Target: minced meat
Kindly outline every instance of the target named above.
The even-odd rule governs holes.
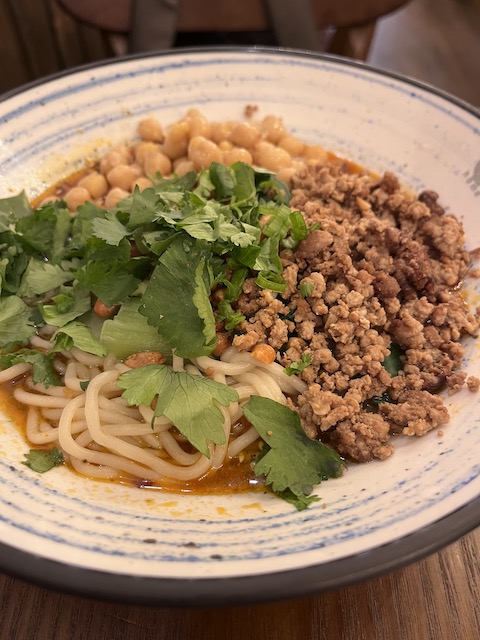
[[[340,454],[358,461],[387,458],[393,453],[391,435],[420,436],[448,422],[448,412],[437,392],[443,389],[456,391],[465,384],[472,391],[478,390],[480,382],[460,371],[464,351],[458,340],[465,335],[475,335],[479,327],[479,317],[469,312],[458,287],[471,267],[472,255],[464,247],[464,235],[461,223],[443,210],[434,191],[425,191],[417,197],[401,187],[396,177],[389,172],[379,178],[364,172],[349,172],[341,162],[329,165],[313,164],[305,167],[292,178],[292,208],[302,212],[308,225],[317,226],[295,249],[281,252],[286,290],[279,295],[259,288],[253,279],[246,280],[237,307],[246,318],[237,328],[233,342],[239,350],[251,350],[257,343],[267,343],[275,349],[277,361],[286,367],[300,360],[303,354],[309,354],[312,363],[299,374],[309,388],[297,397],[289,399],[289,405],[297,411],[306,432],[332,445]],[[393,352],[397,353],[397,368],[386,367],[384,361]],[[299,284],[307,284],[308,296],[302,297]]]

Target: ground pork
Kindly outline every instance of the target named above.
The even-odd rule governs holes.
[[[350,171],[343,163],[307,165],[292,178],[292,208],[301,211],[308,225],[317,227],[295,249],[280,253],[287,287],[281,295],[259,289],[254,279],[246,280],[237,308],[246,318],[236,329],[232,344],[246,352],[259,343],[270,344],[276,351],[276,360],[285,366],[298,362],[306,353],[312,362],[300,374],[309,388],[288,402],[298,413],[306,433],[331,444],[343,456],[361,462],[389,457],[393,453],[392,435],[420,436],[448,422],[449,414],[437,392],[446,388],[454,392],[465,384],[472,391],[478,390],[480,381],[460,370],[464,351],[458,340],[465,335],[476,335],[480,318],[467,309],[458,286],[470,269],[474,254],[465,250],[462,224],[443,210],[434,191],[425,191],[417,197],[404,190],[391,172],[377,178],[365,172]]]

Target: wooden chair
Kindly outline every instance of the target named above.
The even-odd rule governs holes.
[[[254,44],[256,34],[273,32],[277,45],[327,51],[362,60],[366,59],[378,19],[402,6],[408,0],[3,0],[0,4],[0,58],[3,62],[0,77],[0,92],[57,71],[123,53],[155,50],[173,46],[176,36],[182,36],[184,43],[190,35],[225,33],[250,33]]]

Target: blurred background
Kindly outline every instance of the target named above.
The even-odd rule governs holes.
[[[43,76],[79,65],[132,52],[150,51],[182,46],[235,45],[257,45],[284,46],[330,52],[368,62],[373,65],[405,74],[432,84],[480,107],[480,0],[0,0],[0,94]]]

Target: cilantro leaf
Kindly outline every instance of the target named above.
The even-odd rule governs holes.
[[[64,256],[70,237],[73,220],[72,216],[63,202],[53,202],[45,205],[29,214],[16,219],[14,223],[16,240],[23,246],[28,253],[35,252],[57,265]]]
[[[90,328],[79,322],[71,322],[57,330],[53,337],[55,344],[54,351],[69,350],[74,346],[89,353],[100,356],[106,356],[107,352],[105,348],[95,336]]]
[[[242,162],[237,162],[230,166],[234,174],[236,183],[233,188],[233,193],[237,206],[241,204],[256,204],[257,198],[257,190],[255,182],[255,170],[249,165]]]
[[[159,333],[180,356],[190,358],[211,354],[216,344],[215,322],[207,288],[205,284],[206,262],[207,255],[202,246],[184,235],[173,240],[160,258],[144,293],[140,307],[140,313],[145,316],[150,324],[156,327]]]
[[[290,409],[269,399],[253,396],[244,406],[244,415],[255,427],[268,446],[266,453],[255,463],[254,469],[255,475],[265,475],[267,484],[271,485],[272,489],[282,497],[282,493],[288,490],[295,496],[302,500],[311,493],[313,485],[332,477],[339,477],[343,471],[343,464],[339,455],[323,443],[309,438],[302,428],[298,414]]]
[[[245,316],[239,312],[234,310],[231,305],[227,300],[222,300],[218,305],[218,310],[217,321],[225,320],[225,328],[228,330],[232,330],[239,324],[245,320]]]
[[[129,404],[137,406],[141,404],[149,406],[156,397],[155,416],[165,415],[196,449],[206,456],[210,457],[208,445],[209,441],[219,444],[225,444],[226,438],[222,426],[224,418],[216,403],[226,406],[238,400],[238,393],[225,385],[200,376],[196,376],[183,372],[174,372],[164,365],[146,365],[122,374],[118,379],[117,385],[124,390],[122,396]]]
[[[41,450],[30,450],[28,454],[24,454],[26,459],[23,463],[24,464],[33,470],[39,473],[44,473],[57,466],[61,465],[64,461],[64,457],[62,452],[57,448],[55,447],[49,451]]]
[[[297,375],[303,371],[307,367],[312,363],[312,360],[310,354],[304,353],[301,357],[300,361],[295,362],[286,367],[285,370],[286,375],[290,376],[294,374]]]
[[[111,211],[107,211],[104,218],[99,217],[92,220],[92,234],[96,237],[104,240],[108,244],[114,246],[118,246],[121,240],[123,240],[129,233],[125,226],[118,219],[115,212]]]
[[[278,179],[274,174],[270,174],[256,169],[255,176],[255,180],[259,191],[263,193],[266,198],[279,204],[288,204],[291,199],[291,194],[286,184]]]
[[[118,207],[129,213],[128,228],[135,229],[141,226],[153,222],[157,216],[156,212],[156,208],[159,198],[157,194],[153,188],[148,188],[142,191],[136,185],[133,195],[119,203]]]
[[[64,269],[60,266],[32,257],[29,262],[21,280],[17,294],[22,297],[34,297],[55,289],[66,282],[73,279],[72,274]]]
[[[301,282],[299,286],[299,291],[300,295],[304,298],[310,296],[314,288],[314,284],[310,282]]]
[[[129,355],[143,351],[155,351],[160,352],[164,355],[168,355],[171,351],[167,341],[160,336],[155,327],[150,325],[145,317],[139,313],[140,298],[132,298],[123,303],[119,311],[115,317],[104,321],[101,329],[100,340],[107,352],[121,359],[125,359]]]
[[[11,197],[0,199],[0,233],[8,229],[10,225],[22,217],[31,215],[33,211],[24,191],[23,191],[17,195]]]
[[[124,261],[116,260],[112,261],[102,260],[89,261],[81,270],[75,273],[77,278],[83,286],[93,292],[105,305],[110,306],[119,304],[136,290],[141,280],[132,274],[133,261]]]
[[[400,346],[393,342],[390,346],[390,354],[385,357],[382,363],[384,367],[387,371],[392,377],[396,377],[398,375],[399,371],[403,369],[403,364],[401,358],[404,353]]]
[[[215,193],[217,200],[223,200],[231,198],[233,194],[233,190],[236,184],[236,180],[232,169],[219,163],[213,162],[210,167],[210,178],[215,189]]]
[[[24,252],[22,247],[14,240],[13,234],[3,234],[2,240],[6,240],[0,246],[2,253],[1,269],[0,273],[1,279],[1,289],[11,293],[17,293],[21,280],[29,261],[28,255]]]
[[[34,384],[43,383],[45,387],[62,385],[60,379],[54,367],[54,361],[55,355],[28,349],[23,349],[13,353],[0,355],[0,368],[5,369],[11,366],[22,363],[27,363],[32,365],[32,380]]]
[[[97,218],[104,218],[106,211],[90,202],[84,204],[79,206],[75,215],[72,221],[71,236],[70,241],[67,247],[66,255],[71,256],[84,255],[86,247],[92,236],[92,229],[93,221]]]
[[[52,304],[45,305],[41,304],[39,306],[43,319],[46,323],[57,327],[61,327],[90,310],[91,306],[90,292],[77,282],[73,287],[63,287],[57,295],[52,298]]]
[[[25,304],[18,296],[11,296],[0,299],[0,348],[11,344],[20,343],[24,343],[35,334],[35,328],[31,322],[32,309]]]
[[[297,495],[290,490],[291,489],[287,489],[281,492],[277,492],[277,495],[282,499],[290,503],[296,507],[298,511],[306,509],[311,503],[319,501],[321,499],[315,495],[304,496],[306,495]]]

